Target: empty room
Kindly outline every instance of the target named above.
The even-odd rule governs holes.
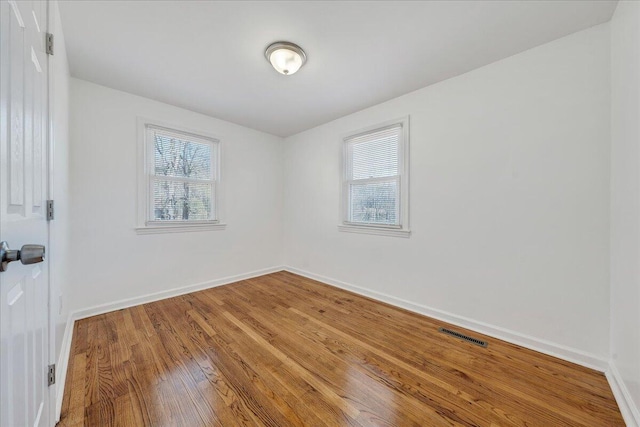
[[[278,1],[0,0],[0,427],[413,426],[640,427],[640,0]]]

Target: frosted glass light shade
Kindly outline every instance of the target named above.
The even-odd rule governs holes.
[[[306,54],[300,47],[292,43],[286,42],[277,42],[270,45],[265,52],[265,56],[277,72],[286,75],[290,75],[295,73],[303,66],[306,61]]]

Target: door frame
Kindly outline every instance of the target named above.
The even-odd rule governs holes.
[[[47,82],[46,118],[47,124],[46,138],[47,162],[46,160],[47,169],[45,172],[47,177],[46,200],[53,200],[54,160],[55,149],[53,112],[54,110],[54,93],[53,86],[54,80],[52,76],[53,60],[52,55],[47,54],[47,74],[46,78]],[[47,220],[47,244],[48,270],[48,326],[49,330],[48,355],[48,364],[57,366],[56,353],[56,332],[57,318],[56,307],[59,311],[59,303],[56,299],[56,293],[53,284],[52,274],[53,268],[53,258],[51,252],[52,243],[51,222]],[[57,400],[57,377],[58,375],[56,370],[56,383],[48,387],[49,401],[49,419],[54,427],[58,420],[56,416]],[[52,9],[52,0],[41,0],[46,2],[46,27],[44,35],[46,37],[49,33],[53,34],[55,29],[55,24]]]

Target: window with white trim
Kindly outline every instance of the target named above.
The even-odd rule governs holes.
[[[401,235],[408,236],[408,117],[353,134],[344,138],[344,163],[342,212],[343,223],[340,229],[344,231],[357,231],[378,234]]]
[[[144,176],[142,184],[144,196],[141,201],[140,209],[144,215],[144,222],[138,229],[174,231],[190,231],[185,228],[214,226],[219,223],[217,198],[219,175],[219,139],[148,123],[143,123]]]

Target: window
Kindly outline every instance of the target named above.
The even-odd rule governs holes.
[[[141,156],[143,160],[140,166],[139,181],[139,233],[190,231],[221,228],[219,221],[219,208],[217,203],[219,167],[218,166],[220,141],[218,139],[162,126],[144,121],[141,125]]]
[[[342,214],[342,223],[339,230],[375,234],[409,236],[408,221],[408,117],[349,135],[344,140],[344,162]]]

